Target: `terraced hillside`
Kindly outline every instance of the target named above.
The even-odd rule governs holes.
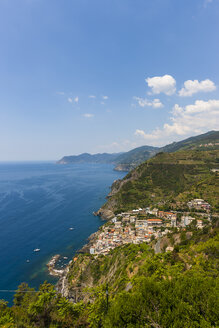
[[[104,210],[108,209],[118,213],[125,210],[129,210],[138,207],[144,207],[155,204],[175,204],[179,203],[184,204],[191,199],[196,198],[202,198],[209,202],[215,211],[219,209],[218,199],[219,189],[218,173],[211,170],[219,168],[219,150],[203,151],[192,150],[186,151],[182,150],[174,153],[159,153],[127,174],[124,179],[116,182],[112,185],[112,189],[107,202],[103,207]]]

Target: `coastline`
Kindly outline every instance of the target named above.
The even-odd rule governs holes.
[[[63,269],[57,269],[56,266],[62,255],[57,254],[53,256],[47,264],[48,269],[50,276],[58,277],[58,281],[55,285],[57,291],[61,293],[62,296],[64,296],[70,300],[74,301],[78,297],[74,296],[75,294],[75,290],[71,290],[68,285],[68,281],[67,277],[71,264],[75,262],[77,258],[77,254],[82,254],[80,253],[86,254],[86,253],[90,254],[90,249],[98,237],[100,226],[97,231],[93,233],[87,238],[87,242],[79,249],[74,252],[71,257],[71,260],[67,263]],[[93,212],[93,216],[97,216],[103,221],[103,225],[108,221],[115,217],[114,211],[100,207],[98,210]],[[121,181],[120,178],[113,181],[110,190],[111,191],[107,194],[106,199],[110,198],[113,190],[113,186],[119,181]]]
[[[48,269],[49,275],[53,276],[54,277],[58,277],[58,281],[55,285],[56,290],[64,297],[65,297],[70,300],[69,301],[73,302],[77,302],[77,290],[71,290],[70,286],[69,286],[67,277],[71,264],[77,260],[77,254],[84,254],[89,253],[90,255],[90,249],[94,242],[97,238],[100,227],[99,227],[97,231],[91,234],[87,239],[87,243],[86,243],[78,250],[74,253],[71,259],[66,265],[63,269],[57,269],[56,266],[58,261],[62,258],[60,254],[57,254],[53,256],[52,257],[46,265]],[[93,216],[97,216],[101,218],[103,221],[103,225],[109,220],[113,218],[114,217],[114,213],[110,210],[106,210],[102,208],[101,208],[95,212],[92,212]]]
[[[50,275],[55,277],[59,277],[58,281],[55,286],[57,291],[63,296],[69,299],[70,301],[75,302],[77,298],[75,290],[70,290],[67,277],[69,270],[70,266],[73,262],[77,260],[77,254],[79,254],[84,253],[82,254],[90,253],[90,247],[92,246],[98,235],[99,229],[98,230],[90,235],[87,239],[87,243],[83,245],[80,249],[73,254],[72,258],[63,269],[57,269],[56,266],[62,255],[58,254],[54,255],[47,264],[47,267]],[[114,212],[100,208],[98,211],[94,212],[93,213],[94,216],[98,216],[104,221],[108,221],[110,219],[114,216]],[[104,225],[105,222],[102,224]]]

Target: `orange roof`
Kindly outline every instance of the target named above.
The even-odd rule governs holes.
[[[149,219],[146,221],[153,222],[155,221],[156,222],[162,222],[162,220],[160,219]]]
[[[174,213],[170,212],[165,212],[165,214],[169,214],[174,215]]]

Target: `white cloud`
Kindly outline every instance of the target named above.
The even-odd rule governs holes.
[[[86,118],[90,118],[94,117],[94,115],[90,113],[86,113],[82,115]]]
[[[101,101],[103,102],[100,102],[101,105],[105,105],[105,102]]]
[[[68,102],[71,103],[73,103],[73,101],[76,103],[78,103],[79,99],[78,95],[77,97],[74,98],[74,99],[70,97],[68,98]]]
[[[150,101],[146,99],[138,97],[134,97],[134,99],[136,99],[139,105],[139,106],[144,107],[148,106],[151,107],[155,108],[159,108],[163,107],[163,106],[162,102],[158,99],[153,99],[153,101]]]
[[[106,100],[110,97],[107,96],[102,96],[102,99]]]
[[[98,146],[99,151],[103,152],[102,151],[111,153],[116,152],[127,151],[131,149],[136,148],[138,146],[137,143],[126,139],[127,140],[122,140],[118,142],[119,141],[115,141],[109,144],[101,145]]]
[[[65,95],[65,93],[61,91],[57,92],[58,95]]]
[[[213,81],[207,79],[199,82],[198,80],[191,81],[193,80],[188,80],[184,82],[184,86],[179,92],[179,96],[183,96],[183,97],[187,96],[191,96],[196,93],[201,92],[210,92],[216,90],[216,87]]]
[[[172,114],[175,116],[182,113],[183,112],[183,108],[181,107],[177,104],[175,104],[172,111]]]
[[[214,113],[214,112],[219,110],[219,100],[211,100],[205,101],[201,100],[197,100],[196,99],[195,104],[191,105],[187,105],[186,108],[186,112],[190,114],[199,113],[205,112]]]
[[[148,78],[145,80],[150,88],[152,89],[152,94],[158,94],[163,93],[167,95],[171,95],[175,93],[176,89],[176,82],[174,78],[170,75],[165,75],[163,76],[158,76],[150,78]]]
[[[94,95],[89,95],[89,98],[94,99],[97,97]]]
[[[165,123],[162,128],[158,128],[154,130],[150,133],[146,133],[145,131],[138,129],[135,131],[135,135],[140,137],[155,145],[162,145],[166,143],[171,141],[173,138],[177,139],[182,138],[182,136],[186,137],[191,135],[198,134],[211,130],[218,130],[219,114],[219,100],[210,100],[206,101],[200,100],[196,100],[194,104],[188,105],[184,107],[180,107],[177,103],[173,108],[172,115],[170,118],[171,123]]]
[[[143,130],[137,129],[134,134],[137,136],[143,137],[145,139],[149,141],[151,141],[159,139],[160,135],[160,130],[158,129],[154,130],[151,134],[149,133],[145,133]]]

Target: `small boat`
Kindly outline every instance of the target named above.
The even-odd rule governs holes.
[[[39,252],[40,250],[41,249],[38,248],[34,249],[34,252]]]
[[[31,262],[29,261],[31,260],[26,260],[27,263]]]
[[[74,230],[74,228],[72,227],[70,227],[69,230]]]
[[[63,259],[67,260],[69,258],[67,257],[63,257]]]

